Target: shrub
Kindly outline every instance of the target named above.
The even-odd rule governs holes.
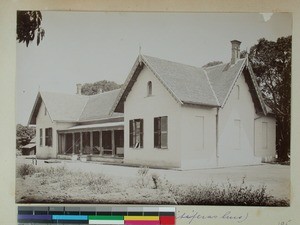
[[[143,188],[144,188],[148,186],[151,179],[152,178],[148,175],[149,171],[149,168],[147,167],[140,167],[138,171],[137,172],[138,176],[137,183],[138,187]]]
[[[22,177],[24,180],[25,176],[30,175],[30,176],[34,174],[35,172],[36,174],[36,169],[33,165],[29,164],[22,164],[18,166],[17,167],[17,177]]]
[[[242,183],[238,185],[233,185],[228,179],[227,183],[219,185],[212,182],[208,184],[204,185],[182,185],[172,186],[170,190],[174,195],[175,200],[178,204],[189,205],[238,205],[257,206],[280,205],[278,204],[285,205],[289,204],[284,200],[277,200],[266,192],[266,186],[262,185],[256,188],[251,185],[247,186],[245,183],[245,178],[243,178]]]
[[[157,189],[158,189],[162,191],[169,191],[171,183],[170,185],[169,181],[164,177],[160,177],[158,174],[154,173],[150,175],[152,176],[151,177],[153,182],[154,187],[152,188]]]

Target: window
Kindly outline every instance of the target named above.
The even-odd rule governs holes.
[[[157,148],[166,148],[168,147],[167,142],[168,144],[167,135],[168,131],[167,116],[163,116],[165,117],[158,117],[154,118],[154,147]]]
[[[151,96],[152,94],[152,83],[150,80],[147,84],[147,96]]]
[[[240,145],[241,133],[240,135],[241,129],[240,124],[240,120],[234,120],[234,148],[236,149],[240,149]]]
[[[45,145],[48,146],[52,146],[52,128],[46,128],[45,131]]]
[[[130,140],[129,144],[131,148],[143,148],[143,119],[136,119],[134,120],[130,120],[130,135],[129,140]]]
[[[45,105],[44,113],[45,117],[47,114],[47,109]]]
[[[268,147],[267,143],[268,135],[268,123],[266,122],[262,122],[262,148],[267,149]]]
[[[43,130],[44,129],[40,128],[40,146],[44,145],[43,144]]]

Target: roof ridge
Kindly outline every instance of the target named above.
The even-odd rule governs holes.
[[[80,120],[85,109],[91,97],[90,96],[86,96],[88,97],[83,108],[82,109],[82,110],[77,121],[81,121]]]
[[[40,91],[40,93],[44,93],[55,94],[70,95],[68,96],[81,97],[86,98],[90,97],[87,95],[82,95],[81,93],[81,95],[74,93],[76,94],[72,93],[59,92],[49,91]]]
[[[143,59],[145,57],[143,56],[148,57],[154,58],[160,60],[161,60],[172,63],[182,65],[191,67],[197,69],[201,69],[201,67],[199,67],[192,65],[187,64],[179,62],[172,61],[165,59],[160,58],[146,55],[142,55]]]
[[[228,91],[224,100],[221,106],[221,107],[225,107],[224,106],[226,103],[230,94],[231,93],[233,88],[236,83],[238,78],[240,75],[246,64],[245,62],[247,61],[245,60],[246,58],[241,59],[245,61],[243,62],[242,63],[242,64],[237,73],[237,75],[236,75],[232,84],[230,87],[229,91]],[[235,63],[234,65],[236,65]]]
[[[208,81],[210,88],[212,91],[218,105],[220,106],[220,103],[212,86],[208,76],[206,70],[203,69],[205,76]]]
[[[91,97],[95,96],[99,96],[100,95],[109,93],[114,92],[122,89],[121,88],[115,89],[103,92],[94,94],[95,95],[85,95]]]

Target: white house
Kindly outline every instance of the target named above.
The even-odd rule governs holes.
[[[37,153],[37,158],[52,158],[75,159],[79,156],[88,160],[113,160],[121,163],[166,168],[190,169],[219,167],[239,165],[251,165],[274,159],[275,154],[276,124],[275,119],[263,100],[247,57],[240,60],[240,42],[235,40],[232,42],[232,55],[229,63],[203,68],[181,64],[143,55],[139,55],[121,90],[116,90],[92,96],[83,96],[79,85],[77,93],[73,95],[43,92],[39,92],[28,123],[36,125]]]
[[[124,163],[145,165],[157,167],[168,167],[186,169],[205,168],[241,165],[252,165],[271,159],[275,156],[275,139],[276,121],[264,103],[249,62],[248,58],[240,59],[240,42],[235,40],[232,42],[232,56],[230,62],[206,68],[201,68],[168,61],[144,55],[138,57],[129,75],[114,104],[111,112],[124,113]]]
[[[123,131],[123,113],[117,113],[109,114],[112,106],[120,90],[116,90],[91,96],[87,96],[81,95],[81,85],[77,86],[77,94],[69,94],[45,92],[39,92],[36,99],[29,121],[29,125],[36,125],[37,149],[37,158],[53,158],[70,159],[76,157],[84,158],[90,160],[123,159],[123,140],[124,136]]]

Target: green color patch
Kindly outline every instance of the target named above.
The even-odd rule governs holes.
[[[104,216],[100,215],[98,216],[94,216],[90,215],[92,216],[88,216],[88,219],[91,220],[124,220],[124,216],[112,216],[106,215],[108,216],[102,215]]]

